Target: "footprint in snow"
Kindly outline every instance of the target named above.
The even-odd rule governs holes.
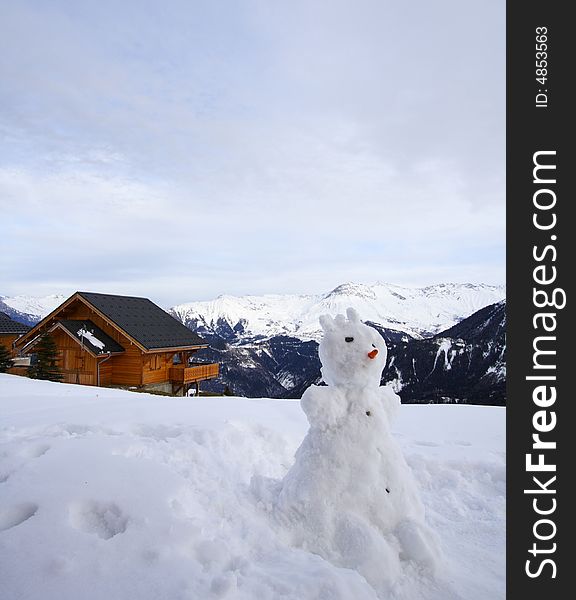
[[[24,448],[20,451],[20,455],[25,458],[32,459],[41,457],[45,454],[50,450],[51,446],[48,444],[42,443],[44,444],[37,444],[28,446]]]
[[[161,425],[139,425],[134,430],[135,434],[141,437],[148,438],[161,442],[165,442],[171,439],[179,437],[183,434],[183,428],[179,426],[164,425],[160,424]]]
[[[66,424],[61,427],[61,434],[67,436],[75,437],[86,436],[95,433],[96,429],[90,426],[82,424]]]
[[[38,505],[30,502],[26,502],[0,509],[0,531],[4,531],[20,525],[35,515],[38,509]]]
[[[126,531],[129,519],[115,503],[109,502],[86,501],[73,504],[69,507],[69,519],[72,526],[80,531],[98,536],[102,539],[107,540],[117,535]]]

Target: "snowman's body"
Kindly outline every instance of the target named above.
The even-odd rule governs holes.
[[[281,515],[291,523],[296,531],[297,543],[339,565],[356,569],[375,585],[389,585],[398,577],[402,558],[433,568],[438,551],[433,536],[424,523],[424,511],[412,473],[390,431],[389,423],[399,406],[399,397],[388,387],[380,387],[380,377],[386,361],[386,345],[376,330],[361,323],[355,311],[349,309],[347,321],[341,314],[334,320],[324,316],[321,321],[325,334],[319,349],[322,365],[322,374],[327,386],[311,386],[303,395],[301,403],[310,423],[310,429],[297,452],[294,465],[283,480],[278,502]]]

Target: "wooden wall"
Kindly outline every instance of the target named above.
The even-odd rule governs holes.
[[[63,381],[67,383],[75,383],[87,385],[96,385],[97,381],[96,376],[96,359],[92,356],[67,334],[61,330],[57,330],[51,334],[59,350],[59,360],[58,365],[62,372],[64,377]]]
[[[112,380],[113,368],[112,361],[114,360],[114,356],[109,359],[105,361],[102,357],[98,359],[100,363],[100,385],[103,386],[112,385]]]
[[[172,365],[173,353],[155,353],[155,354],[143,356],[143,384],[148,384],[165,382],[169,380],[169,374],[168,370]]]
[[[12,347],[12,343],[22,335],[17,333],[15,334],[0,334],[0,345],[4,346],[8,350],[13,357],[18,353],[14,351]]]
[[[174,366],[173,359],[177,352],[173,352],[151,354],[143,356],[143,384],[148,384],[165,382],[170,381],[170,369]],[[185,362],[188,356],[197,351],[185,351],[183,361]]]

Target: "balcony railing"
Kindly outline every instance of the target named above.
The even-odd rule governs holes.
[[[218,376],[219,372],[219,364],[216,363],[212,364],[203,364],[186,367],[183,365],[170,367],[170,380],[176,383],[192,383],[198,381],[214,378]]]

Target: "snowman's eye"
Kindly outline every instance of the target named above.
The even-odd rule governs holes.
[[[347,342],[353,342],[354,340],[354,338],[352,337],[346,337],[345,340]]]
[[[376,348],[375,344],[372,344],[372,347],[375,348]]]
[[[369,416],[371,416],[371,412],[369,409],[367,412],[366,410],[366,415]]]

